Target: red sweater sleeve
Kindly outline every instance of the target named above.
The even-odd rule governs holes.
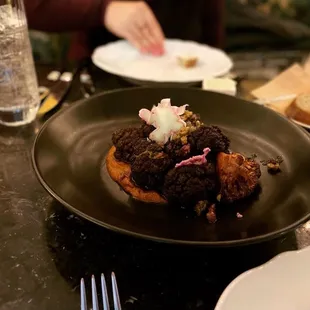
[[[29,27],[32,29],[55,32],[58,31],[73,31],[84,30],[93,27],[102,25],[103,17],[106,6],[110,0],[24,0]]]

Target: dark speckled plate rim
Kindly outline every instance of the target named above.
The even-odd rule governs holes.
[[[166,238],[161,238],[150,235],[138,233],[111,225],[100,221],[78,210],[73,206],[68,203],[54,192],[45,181],[42,177],[36,163],[35,155],[37,142],[45,129],[45,128],[65,111],[74,107],[77,105],[82,105],[90,99],[83,99],[74,103],[70,106],[54,114],[51,118],[47,120],[41,128],[36,137],[31,152],[31,159],[33,168],[35,172],[36,176],[43,187],[50,195],[68,209],[77,215],[87,220],[114,232],[146,240],[149,240],[161,243],[184,245],[211,247],[211,248],[244,246],[253,244],[262,243],[270,240],[279,238],[293,230],[306,222],[310,219],[310,213],[294,223],[284,228],[269,233],[254,237],[247,238],[240,240],[218,241],[198,241],[178,240]],[[122,92],[128,92],[143,88],[144,89],[154,89],[154,87],[134,87],[130,88],[123,88],[109,91],[105,91],[90,98],[98,97],[107,94]],[[289,126],[293,126],[298,129],[303,136],[310,141],[310,136],[304,129],[290,121],[285,117],[272,110],[268,109],[270,113],[272,113],[286,120]],[[187,89],[191,91],[204,92],[206,90],[197,89]],[[237,99],[247,104],[254,104],[250,102],[239,98]],[[172,88],[170,87],[155,87],[159,89]],[[260,109],[267,109],[261,106]]]

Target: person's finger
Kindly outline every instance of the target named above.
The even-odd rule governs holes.
[[[149,52],[151,52],[151,49],[157,44],[156,40],[151,33],[149,29],[148,23],[145,19],[143,15],[143,18],[140,14],[140,18],[138,18],[132,26],[132,28],[131,30],[135,32],[141,39],[142,44],[145,49]]]
[[[158,42],[154,37],[150,28],[149,27],[145,27],[143,30],[143,33],[144,37],[148,37],[149,39],[148,44],[149,42],[148,48],[147,46],[148,51],[154,55],[162,55],[164,51],[163,46],[163,44],[158,43]]]
[[[127,40],[137,49],[142,53],[151,53],[152,51],[151,52],[152,47],[150,46],[150,42],[143,36],[141,31],[136,27],[131,27],[127,32],[125,38]]]
[[[143,49],[142,38],[133,31],[127,31],[125,36],[124,37],[125,39],[131,43],[134,47],[140,51],[144,50]]]
[[[146,25],[140,30],[143,38],[147,43],[148,47],[150,47],[150,48],[155,46],[159,43],[157,41],[152,34],[152,33],[148,26]]]
[[[145,16],[147,23],[147,28],[149,29],[151,37],[153,38],[156,43],[154,44],[161,48],[163,49],[164,41],[164,34],[160,25],[157,20],[152,11],[148,11]]]
[[[146,20],[142,19],[136,21],[134,30],[136,34],[140,36],[143,43],[142,44],[148,53],[151,53],[155,55],[159,55],[163,53],[163,49],[161,44],[159,40],[154,35],[154,34],[150,28],[150,23]]]
[[[137,25],[135,23],[129,30],[135,38],[139,41],[140,49],[143,52],[149,52],[150,46],[152,45],[152,41],[150,39],[149,35],[145,33],[145,31]]]
[[[156,54],[156,50],[158,47],[158,43],[154,39],[149,28],[146,26],[138,30],[141,36],[143,41],[143,46],[145,50],[149,53]]]

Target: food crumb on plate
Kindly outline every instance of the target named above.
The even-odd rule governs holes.
[[[262,165],[267,167],[269,173],[274,174],[280,172],[281,170],[280,166],[283,161],[283,160],[282,156],[278,156],[275,158],[271,158],[267,160],[262,160],[261,163]]]
[[[257,154],[254,153],[252,154],[248,157],[248,159],[253,160],[257,158],[258,157]]]
[[[200,201],[196,204],[195,209],[195,213],[196,211],[197,216],[201,216],[204,211],[206,211],[208,202],[205,199],[204,201]]]
[[[196,66],[198,61],[198,57],[194,56],[178,56],[177,59],[180,66],[187,69],[190,68],[194,67]]]
[[[215,204],[212,204],[209,208],[207,213],[206,215],[207,219],[210,224],[213,224],[217,222],[216,209]]]
[[[240,219],[244,217],[243,216],[241,213],[237,212],[236,215],[236,217]]]

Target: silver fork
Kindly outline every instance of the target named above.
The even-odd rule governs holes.
[[[113,272],[111,276],[112,282],[112,290],[113,296],[114,310],[121,310],[121,307],[119,295],[116,278],[114,273]],[[102,296],[103,310],[110,310],[107,288],[106,282],[104,274],[101,274],[101,286]],[[93,275],[91,279],[92,295],[92,310],[99,310],[98,296],[97,293],[96,283],[94,275]],[[81,310],[87,310],[87,303],[85,285],[83,277],[81,280],[80,290],[81,292]]]

